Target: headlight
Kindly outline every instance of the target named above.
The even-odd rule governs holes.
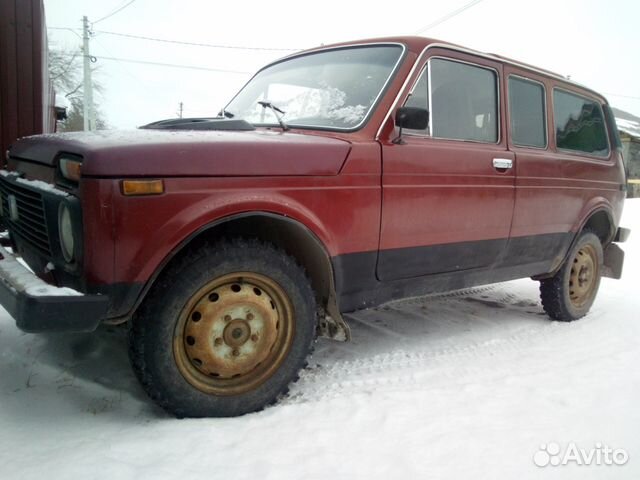
[[[75,182],[79,182],[81,175],[81,170],[82,162],[78,158],[72,157],[61,157],[59,160],[59,169],[61,174],[65,179],[70,180]]]
[[[62,253],[66,261],[70,263],[74,260],[75,238],[74,239],[73,226],[71,212],[68,205],[64,202],[61,202],[59,209],[59,235]]]

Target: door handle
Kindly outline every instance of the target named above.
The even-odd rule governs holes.
[[[500,170],[506,170],[511,169],[513,165],[513,161],[511,159],[499,158],[494,158],[493,161],[493,167]]]

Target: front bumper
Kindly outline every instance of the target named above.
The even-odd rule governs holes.
[[[105,318],[108,306],[108,297],[103,295],[85,295],[68,288],[60,288],[49,285],[16,260],[15,256],[0,246],[0,303],[15,320],[18,327],[23,331],[32,333],[47,332],[87,332],[95,330],[101,322]]]

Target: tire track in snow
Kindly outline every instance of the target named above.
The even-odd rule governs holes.
[[[522,344],[530,345],[532,338],[541,341],[557,334],[561,326],[556,323],[550,323],[542,327],[532,328],[504,338],[491,339],[486,341],[423,351],[407,351],[401,350],[353,360],[338,361],[328,366],[320,365],[313,366],[301,372],[299,381],[292,386],[289,395],[282,400],[282,404],[302,403],[370,390],[374,387],[386,389],[393,386],[400,386],[407,390],[421,383],[415,378],[416,374],[427,374],[432,373],[438,376],[449,376],[460,380],[486,372],[486,367],[474,365],[474,360],[487,357],[522,351]],[[453,359],[455,359],[455,367],[451,366]]]
[[[394,307],[408,305],[413,305],[417,304],[421,305],[435,300],[439,301],[451,299],[456,300],[460,297],[466,297],[491,291],[496,289],[499,284],[493,284],[484,286],[451,291],[451,292],[440,293],[423,296],[409,297],[409,298],[390,301],[377,308],[385,309],[387,307]]]
[[[565,336],[576,335],[591,324],[588,317],[576,323],[548,322],[502,337],[493,338],[483,341],[444,346],[426,350],[412,348],[408,350],[400,349],[386,353],[349,360],[339,360],[332,363],[330,358],[301,372],[300,379],[291,387],[289,395],[281,400],[281,404],[297,404],[382,389],[386,391],[430,388],[438,378],[450,378],[460,381],[474,377],[484,377],[495,374],[495,369],[487,369],[486,364],[479,361],[489,358],[518,353],[529,349],[534,345],[560,339]],[[434,301],[451,300],[460,303],[479,300],[469,296],[493,290],[497,287],[493,286],[468,289],[437,296],[419,297],[389,304],[402,315],[402,306],[427,304]],[[524,313],[537,304],[511,292],[506,288],[485,299],[487,303],[502,302],[505,307],[514,307]],[[358,319],[360,323],[387,333],[399,334],[387,328],[380,327],[371,322]],[[491,308],[487,307],[487,312],[491,312]]]

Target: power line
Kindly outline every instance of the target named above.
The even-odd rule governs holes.
[[[96,33],[118,36],[137,39],[176,44],[213,48],[230,49],[248,50],[271,51],[283,51],[292,52],[301,50],[302,49],[279,48],[255,47],[246,47],[226,45],[211,44],[176,40],[165,39],[150,37],[108,31],[96,30]]]
[[[148,61],[105,56],[92,56],[99,60],[109,60],[121,62],[142,64],[158,66],[170,67],[214,72],[229,73],[247,75],[254,73],[254,72],[220,69],[190,65],[185,65],[168,63]]]
[[[82,36],[76,31],[81,31],[81,29],[79,29],[68,27],[47,27],[47,29],[58,30],[66,30],[71,32],[75,35],[82,40]]]
[[[99,30],[95,30],[96,33],[111,35],[144,40],[175,44],[213,48],[257,51],[273,51],[294,52],[302,49],[271,48],[265,47],[250,47],[227,45],[214,44],[204,43],[158,38],[122,33]],[[76,29],[67,27],[46,27],[55,30],[71,30],[74,34]]]
[[[422,33],[458,15],[468,9],[474,6],[483,1],[484,0],[474,0],[453,11],[446,14],[433,22],[415,32],[417,34]]]
[[[103,17],[96,21],[92,22],[92,25],[96,25],[95,24],[111,17],[118,13],[132,4],[137,0],[130,0],[129,2],[122,6],[123,7],[118,8],[111,13]]]
[[[117,61],[118,64],[125,73],[135,80],[134,84],[136,85],[140,85],[142,83],[147,83],[140,79],[135,75],[124,65],[121,62]],[[100,46],[105,51],[110,55],[114,55],[113,54],[109,49],[104,46],[100,40],[96,39],[94,39]]]
[[[255,72],[220,69],[188,65],[175,64],[140,60],[126,59],[114,57],[98,56],[97,59],[118,61],[122,62],[161,66],[179,68],[197,70],[236,74],[249,75]]]

